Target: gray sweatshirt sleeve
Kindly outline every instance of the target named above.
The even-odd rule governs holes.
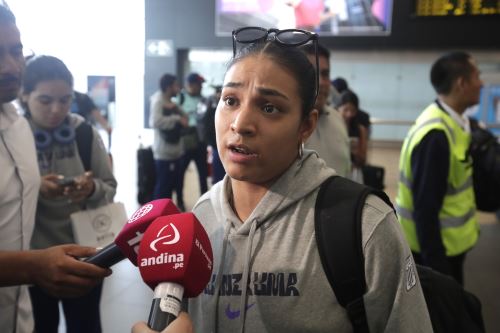
[[[363,238],[365,261],[365,272],[368,290],[364,297],[364,300],[370,332],[426,332],[433,332],[427,308],[412,256],[394,212],[379,198],[370,195],[364,208],[363,215]]]
[[[95,208],[112,202],[117,189],[117,182],[112,172],[111,166],[111,162],[105,148],[101,138],[95,128],[93,128],[93,134],[91,162],[91,170],[93,174],[95,189],[91,196],[87,200],[87,205],[91,208]]]
[[[180,121],[181,116],[177,114],[168,115],[168,116],[163,115],[163,111],[162,107],[163,103],[161,93],[157,93],[152,96],[150,106],[150,114],[149,125],[154,128],[159,129],[170,129],[174,127],[176,123]]]

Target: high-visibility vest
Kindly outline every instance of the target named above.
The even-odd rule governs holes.
[[[479,227],[476,217],[476,208],[472,180],[472,161],[467,152],[470,142],[470,134],[465,131],[443,110],[437,104],[433,103],[423,111],[410,130],[403,144],[399,165],[400,175],[396,205],[398,216],[407,240],[412,251],[419,253],[420,249],[413,214],[414,210],[412,189],[413,177],[411,167],[411,156],[414,149],[429,131],[437,129],[443,131],[447,138],[450,149],[448,178],[447,183],[447,191],[439,215],[441,236],[447,256],[454,256],[463,253],[472,247],[478,241]]]

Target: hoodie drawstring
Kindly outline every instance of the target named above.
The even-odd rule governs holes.
[[[219,294],[222,281],[222,275],[224,263],[225,256],[229,237],[230,229],[231,222],[227,219],[224,231],[222,250],[221,254],[220,259],[219,267],[217,272],[216,279],[214,294],[215,298],[215,311],[214,324],[212,332],[217,332],[218,322],[218,307],[220,298]]]
[[[242,288],[242,292],[240,302],[240,332],[243,333],[244,329],[246,314],[246,302],[248,286],[250,263],[252,248],[253,239],[255,234],[256,229],[258,224],[256,219],[251,221],[251,226],[247,243],[243,273]]]

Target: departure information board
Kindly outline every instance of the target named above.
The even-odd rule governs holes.
[[[415,16],[473,16],[496,15],[500,15],[500,0],[415,0]]]

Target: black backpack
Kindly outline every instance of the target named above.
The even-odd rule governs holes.
[[[391,201],[384,192],[354,182],[338,176],[334,176],[329,178],[322,184],[316,201],[315,214],[315,231],[319,254],[326,275],[339,303],[345,308],[356,333],[369,332],[363,300],[363,296],[366,291],[366,286],[364,270],[364,259],[362,247],[361,216],[364,204],[368,195],[373,194],[378,196],[393,208]],[[416,265],[434,331],[438,333],[442,332],[467,333],[485,332],[481,311],[480,301],[472,294],[464,290],[462,286],[452,278],[424,266]]]
[[[477,209],[483,211],[490,212],[494,212],[500,209],[500,146],[495,135],[486,129],[481,128],[478,124],[477,120],[470,118],[471,130],[471,143],[469,149],[469,153],[472,157],[473,161],[473,183]]]
[[[155,163],[152,148],[150,147],[141,147],[137,151],[137,186],[138,184],[137,199],[138,203],[142,205],[152,200],[154,193],[154,189],[156,182],[156,174]]]
[[[90,171],[91,169],[92,141],[93,143],[93,130],[91,125],[87,123],[81,123],[75,130],[75,139],[77,146],[78,152],[83,165],[85,171]]]

